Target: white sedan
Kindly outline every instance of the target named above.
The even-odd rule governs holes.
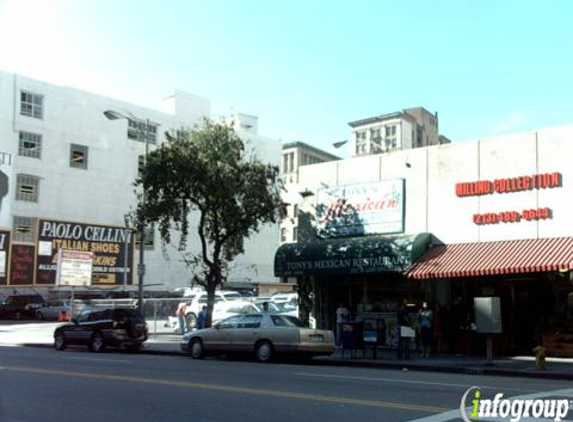
[[[241,353],[253,354],[259,362],[269,362],[275,355],[284,354],[295,354],[310,357],[320,355],[331,355],[335,349],[333,331],[305,328],[298,318],[285,315],[269,313],[260,313],[258,314],[236,315],[219,322],[212,327],[187,333],[182,338],[180,344],[181,350],[190,353],[192,358],[200,359],[210,354]]]

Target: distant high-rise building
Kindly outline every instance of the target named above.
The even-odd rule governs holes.
[[[384,153],[389,151],[411,149],[451,142],[446,137],[439,135],[439,122],[437,113],[433,114],[422,107],[415,107],[400,111],[350,122],[351,132],[351,144],[353,148],[353,156]]]

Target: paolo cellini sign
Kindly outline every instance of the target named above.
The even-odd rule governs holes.
[[[405,184],[404,179],[393,179],[376,182],[348,185],[331,188],[325,188],[317,190],[316,219],[316,225],[317,235],[324,238],[366,235],[373,234],[401,233],[404,229],[404,191]]]
[[[37,272],[36,284],[55,284],[58,260],[58,250],[64,250],[91,253],[93,257],[91,276],[91,284],[122,285],[132,285],[133,247],[133,230],[125,227],[107,226],[102,225],[40,219],[38,231]]]

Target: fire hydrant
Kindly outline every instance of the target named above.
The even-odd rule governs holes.
[[[541,346],[536,347],[531,350],[534,352],[535,356],[535,366],[536,370],[540,371],[544,371],[547,369],[546,360],[546,351],[545,347]]]

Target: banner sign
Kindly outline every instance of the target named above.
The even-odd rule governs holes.
[[[36,249],[34,245],[12,244],[10,258],[10,280],[9,285],[32,285],[34,282],[34,269],[35,253]]]
[[[92,277],[93,252],[86,252],[60,249],[58,254],[57,275],[57,284],[60,286],[87,286],[91,285]]]
[[[93,262],[91,283],[97,285],[132,285],[134,239],[133,232],[131,228],[40,219],[38,227],[38,237],[37,284],[56,284],[58,253],[59,249],[70,250],[77,252],[89,252],[93,254]]]
[[[7,231],[0,230],[0,285],[7,285],[9,262],[10,238],[11,232]]]
[[[0,228],[8,228],[12,227],[11,208],[11,203],[14,193],[10,191],[11,187],[12,173],[13,166],[12,165],[12,155],[6,152],[0,151]]]
[[[373,183],[366,183],[319,189],[317,193],[316,216],[316,224],[317,236],[324,238],[355,236],[375,234],[403,233],[404,229],[404,190],[405,184],[404,179],[392,179]]]

